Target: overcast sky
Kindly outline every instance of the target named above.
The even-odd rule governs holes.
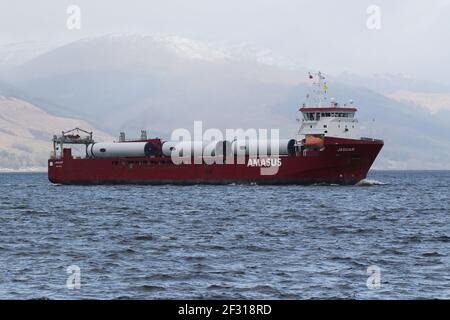
[[[172,34],[197,40],[233,46],[243,44],[263,49],[269,49],[277,54],[293,60],[308,68],[325,70],[329,73],[350,72],[365,74],[381,72],[404,73],[420,78],[433,79],[450,82],[447,78],[450,73],[450,0],[344,0],[340,1],[326,0],[219,0],[132,0],[122,1],[100,0],[42,0],[38,1],[20,0],[0,0],[0,44],[32,40],[60,43],[69,42],[83,37],[116,33]],[[66,27],[67,7],[73,3],[81,8],[81,29],[69,31]],[[381,10],[381,29],[369,30],[366,23],[369,16],[366,11],[370,5],[378,5]]]

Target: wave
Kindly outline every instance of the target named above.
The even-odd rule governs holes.
[[[343,186],[341,184],[325,182],[319,182],[311,184],[311,186],[319,186],[319,187],[323,186],[327,187],[330,186],[335,187],[333,186],[339,187]]]
[[[355,185],[360,186],[369,186],[382,185],[386,185],[388,184],[377,180],[371,179],[364,179],[360,181]]]

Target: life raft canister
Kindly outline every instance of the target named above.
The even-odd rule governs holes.
[[[311,146],[320,147],[324,145],[324,141],[322,138],[311,135],[306,136],[306,137],[304,145],[307,146]]]

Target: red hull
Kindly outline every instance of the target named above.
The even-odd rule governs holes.
[[[326,137],[323,151],[309,151],[302,155],[280,156],[281,162],[278,172],[274,175],[261,175],[261,167],[247,166],[248,158],[244,164],[188,164],[176,165],[172,163],[170,157],[134,158],[98,158],[73,159],[69,151],[65,153],[62,159],[50,159],[48,165],[48,177],[51,182],[65,184],[219,184],[242,183],[273,184],[302,184],[321,183],[354,184],[365,178],[371,166],[383,145],[383,141],[377,140],[355,140]]]

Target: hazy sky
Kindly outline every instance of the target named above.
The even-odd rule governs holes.
[[[36,40],[63,43],[85,37],[113,33],[171,34],[203,41],[233,46],[244,44],[263,49],[269,49],[279,55],[291,59],[308,68],[320,69],[330,73],[337,73],[345,71],[363,74],[379,72],[404,73],[428,79],[439,79],[450,83],[446,76],[450,73],[450,0],[344,0],[340,1],[326,0],[219,0],[132,0],[122,1],[100,0],[42,0],[38,1],[20,0],[0,0],[0,44],[30,40]],[[69,31],[66,27],[67,7],[73,3],[81,8],[81,29]],[[369,16],[366,11],[370,5],[378,5],[381,11],[381,29],[368,30],[366,23]]]

